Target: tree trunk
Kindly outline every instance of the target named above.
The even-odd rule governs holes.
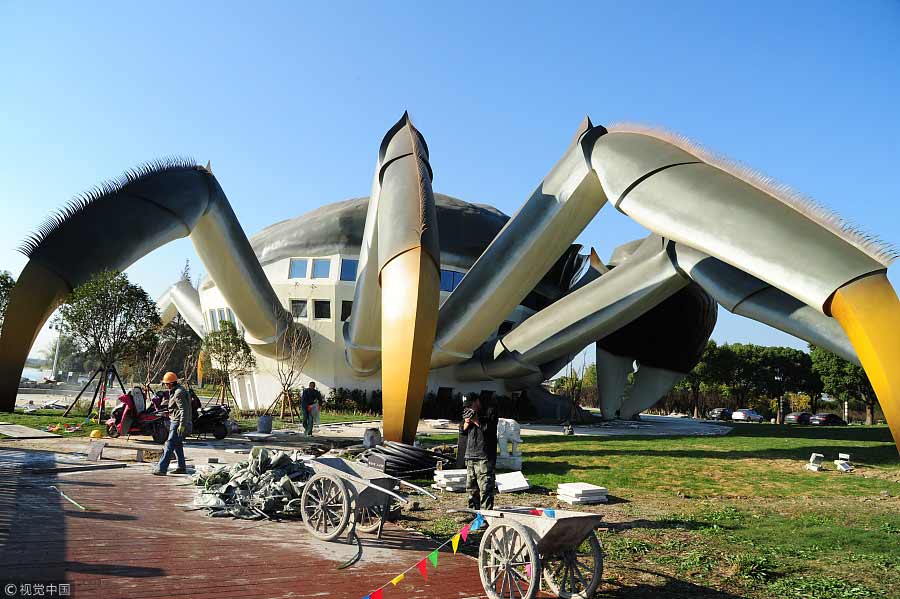
[[[700,401],[700,390],[699,385],[692,387],[693,405],[693,419],[700,419],[700,409],[699,405]]]
[[[875,421],[874,407],[875,408],[874,402],[867,401],[865,405],[866,406],[865,411],[865,425],[874,425]]]

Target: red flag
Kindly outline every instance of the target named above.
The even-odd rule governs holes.
[[[417,567],[418,569],[425,579],[427,582],[427,564],[426,559],[423,558],[419,563],[418,561]]]
[[[382,589],[379,589],[371,593],[370,598],[371,599],[382,599]]]
[[[466,542],[470,527],[470,526],[471,525],[467,524],[460,530],[460,534],[464,542],[465,540]]]

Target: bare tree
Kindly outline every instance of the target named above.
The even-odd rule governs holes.
[[[280,400],[280,418],[284,420],[286,410],[291,422],[294,422],[295,409],[291,400],[290,392],[299,380],[309,356],[311,347],[311,340],[308,330],[304,327],[295,324],[292,317],[284,311],[280,304],[274,307],[277,318],[284,323],[285,331],[276,343],[275,352],[275,373],[281,385],[281,391],[264,414],[269,414]],[[302,418],[303,414],[296,414]]]

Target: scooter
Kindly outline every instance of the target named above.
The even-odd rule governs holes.
[[[230,418],[230,406],[219,404],[203,407],[198,397],[192,388],[187,389],[191,397],[193,420],[193,435],[201,435],[212,434],[217,441],[223,439],[229,434],[227,422]]]
[[[145,410],[145,402],[143,393],[139,387],[136,387],[126,394],[119,396],[119,404],[112,412],[110,417],[106,422],[107,435],[113,439],[124,434],[146,434],[151,436],[156,443],[164,443],[168,437],[169,419],[160,412]]]

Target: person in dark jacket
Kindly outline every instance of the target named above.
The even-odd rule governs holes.
[[[191,399],[187,390],[178,383],[177,374],[168,371],[163,378],[163,383],[167,388],[169,395],[168,405],[170,421],[170,432],[164,447],[164,451],[156,469],[152,473],[156,475],[166,475],[169,463],[174,455],[177,459],[178,465],[173,474],[187,474],[183,443],[185,436],[192,432],[192,412]]]
[[[319,404],[322,398],[322,394],[316,389],[316,383],[311,381],[306,389],[304,389],[301,395],[301,408],[305,435],[311,436],[314,422],[311,406]]]
[[[468,506],[472,509],[493,509],[495,488],[495,472],[497,449],[497,426],[498,420],[492,406],[484,406],[480,398],[466,398],[464,404],[462,430],[466,435],[465,459],[467,472],[467,487],[469,494]]]

